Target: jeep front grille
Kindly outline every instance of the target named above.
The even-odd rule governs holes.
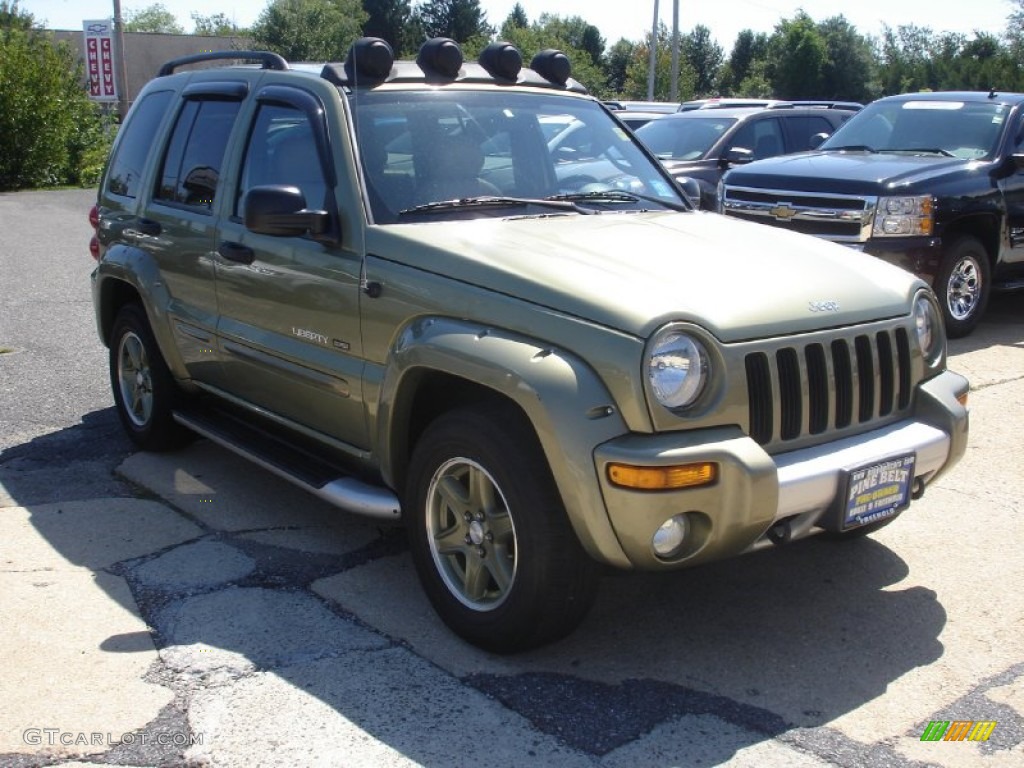
[[[771,351],[755,351],[747,354],[745,360],[749,407],[749,435],[763,446],[780,446],[791,441],[864,426],[891,416],[910,407],[913,386],[912,364],[908,331],[903,326],[865,333],[829,338],[816,337],[807,343],[786,345]]]
[[[877,197],[761,189],[725,185],[723,191],[722,210],[725,214],[764,224],[812,235],[843,243],[863,243],[869,238],[877,203]]]

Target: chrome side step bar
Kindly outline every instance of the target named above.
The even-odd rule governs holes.
[[[347,511],[377,519],[397,522],[400,518],[400,506],[397,496],[387,488],[369,484],[352,477],[323,475],[317,476],[298,471],[281,455],[274,456],[254,449],[241,440],[230,430],[213,421],[185,412],[175,411],[173,415],[175,421],[202,436],[231,451],[337,507]]]

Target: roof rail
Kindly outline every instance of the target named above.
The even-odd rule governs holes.
[[[166,76],[172,74],[178,67],[199,62],[215,60],[238,60],[260,62],[263,69],[268,69],[284,71],[289,69],[287,61],[278,54],[267,51],[209,51],[180,57],[169,61],[161,65],[157,76]]]

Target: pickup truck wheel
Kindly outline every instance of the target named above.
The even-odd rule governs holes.
[[[177,396],[177,387],[156,343],[142,307],[136,304],[129,304],[121,309],[115,321],[109,342],[110,375],[115,403],[120,419],[130,438],[143,450],[164,451],[180,447],[192,437],[189,432],[172,419],[172,407]]]
[[[979,240],[969,235],[955,240],[947,250],[935,286],[942,308],[947,335],[952,338],[963,337],[972,332],[980,319],[988,300],[990,289],[990,270],[987,253]]]
[[[504,653],[526,650],[565,636],[581,622],[595,597],[599,566],[584,551],[576,538],[532,430],[507,408],[462,408],[439,417],[418,440],[410,464],[403,515],[408,532],[413,559],[426,594],[443,621],[462,638],[487,650]]]

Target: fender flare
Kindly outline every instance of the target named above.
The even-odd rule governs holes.
[[[621,568],[631,568],[608,518],[593,454],[594,447],[630,431],[606,387],[590,366],[575,354],[511,332],[451,318],[421,318],[406,327],[397,338],[381,383],[376,439],[380,450],[382,473],[391,487],[402,487],[403,462],[400,457],[409,449],[404,437],[406,420],[403,412],[414,394],[416,374],[427,371],[459,378],[490,390],[516,404],[531,422],[558,488],[571,523],[582,545],[594,558]]]

